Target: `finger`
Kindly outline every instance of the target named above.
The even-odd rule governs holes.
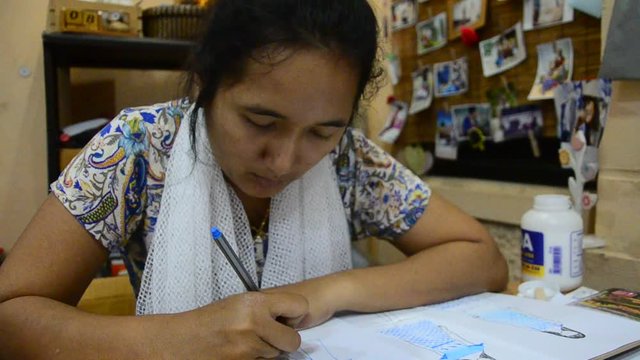
[[[301,295],[290,293],[279,292],[275,293],[265,293],[269,303],[269,308],[270,314],[274,319],[278,317],[291,318],[297,318],[302,317],[308,313],[309,309],[309,304],[306,298]]]
[[[255,351],[253,356],[251,356],[252,358],[265,359],[274,359],[278,357],[282,352],[282,351],[272,346],[268,343],[260,338],[256,338],[255,341],[256,342],[255,347]]]
[[[287,352],[293,352],[297,350],[301,343],[301,339],[299,333],[291,327],[282,324],[270,318],[266,320],[266,326],[261,327],[256,331],[259,337],[266,342],[277,349]]]
[[[291,327],[295,329],[300,329],[301,327],[300,325],[303,320],[307,318],[307,314],[293,318],[289,318],[281,316],[277,317],[276,320],[281,323],[289,327]]]

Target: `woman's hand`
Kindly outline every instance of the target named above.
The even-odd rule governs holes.
[[[301,341],[298,332],[291,327],[284,324],[304,317],[308,310],[308,304],[305,298],[297,294],[249,292],[232,296],[204,307],[186,313],[167,315],[167,327],[159,327],[151,337],[156,349],[152,353],[160,357],[175,358],[251,359],[262,358],[275,358],[282,352],[293,352],[297,350]]]
[[[346,310],[347,297],[351,294],[348,289],[348,277],[349,271],[346,271],[308,280],[302,282],[265,290],[266,293],[292,293],[302,295],[307,299],[309,306],[307,314],[300,319],[294,319],[289,324],[299,329],[309,328],[320,324],[330,319],[338,311]]]

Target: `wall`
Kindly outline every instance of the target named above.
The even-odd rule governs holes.
[[[0,246],[9,250],[47,195],[45,104],[43,62],[41,34],[45,27],[48,0],[4,0],[3,5],[4,11],[0,12],[0,55],[0,127],[0,168],[4,171],[0,177]],[[116,90],[108,96],[115,103],[99,106],[117,110],[128,106],[148,104],[180,96],[179,88],[180,74],[176,72],[111,70],[103,69],[71,69],[71,82],[77,86],[86,85]],[[391,88],[388,84],[380,90],[379,96],[373,99],[366,111],[371,121],[368,129],[371,134],[377,133],[382,126],[387,110],[385,100],[387,95],[391,93]],[[104,100],[104,92],[96,91],[73,103],[74,114],[91,114],[91,109],[86,109],[87,105]],[[140,5],[144,8],[172,2],[171,0],[146,0]],[[19,77],[18,71],[21,66],[29,67],[31,74],[28,78]],[[372,0],[378,11],[382,11],[381,0]]]
[[[0,43],[0,130],[0,168],[2,172],[0,179],[0,246],[10,247],[46,195],[45,128],[44,83],[42,49],[40,37],[45,24],[47,0],[26,1],[18,0],[3,1],[4,11],[0,12],[0,34],[3,34]],[[31,75],[26,78],[20,77],[18,72],[21,65],[31,70]]]
[[[527,57],[522,63],[499,74],[489,77],[483,76],[480,54],[477,45],[466,47],[459,38],[450,41],[442,48],[423,55],[417,55],[416,32],[414,26],[393,32],[392,39],[394,51],[401,59],[402,74],[399,84],[394,87],[394,94],[401,100],[411,102],[413,87],[411,72],[424,65],[450,60],[464,56],[468,58],[469,89],[466,93],[455,96],[434,99],[430,108],[409,117],[408,121],[394,148],[396,150],[411,143],[429,141],[434,141],[436,130],[436,112],[450,106],[461,104],[487,102],[486,93],[487,89],[503,87],[503,79],[514,84],[517,93],[518,103],[522,105],[532,103],[539,106],[543,112],[545,137],[555,137],[557,133],[553,101],[528,101],[527,96],[535,79],[538,63],[536,45],[567,37],[571,37],[574,51],[573,79],[593,78],[597,75],[600,62],[600,41],[599,20],[576,11],[574,21],[565,24],[523,32]],[[502,1],[498,0],[487,0],[486,24],[477,31],[481,40],[498,35],[522,20],[523,0]],[[446,1],[430,1],[419,5],[419,22],[445,11],[449,14]]]
[[[640,129],[640,81],[614,81],[613,87],[612,104],[600,148],[600,171],[598,181],[598,201],[596,209],[596,234],[605,240],[607,245],[604,249],[593,253],[587,260],[587,272],[591,282],[611,286],[625,286],[637,289],[640,277],[640,156],[640,143],[636,140]],[[605,40],[612,9],[615,0],[604,0],[603,38]]]
[[[640,146],[636,136],[640,131],[640,81],[614,81],[612,105],[600,150],[600,171],[598,179],[598,203],[595,209],[595,233],[607,242],[606,248],[586,250],[584,259],[585,267],[584,285],[597,289],[616,287],[638,288],[640,276],[640,222],[638,218],[640,211]],[[456,179],[440,177],[427,178],[433,190],[482,221],[496,239],[509,264],[510,280],[518,280],[520,275],[519,245],[520,241],[519,218],[531,205],[532,195],[542,193],[567,193],[566,189],[470,179]],[[380,263],[388,263],[400,260],[404,257],[388,243],[376,241],[367,245],[366,249],[372,252],[371,260]],[[601,37],[604,45],[614,0],[603,0],[604,6]],[[370,136],[375,140],[374,132]]]
[[[13,244],[47,195],[44,82],[41,34],[45,27],[48,0],[4,0],[0,18],[0,113],[0,168],[2,172],[0,179],[0,246],[9,249]],[[115,108],[131,105],[157,101],[174,97],[176,93],[172,75],[161,72],[82,70],[72,72],[72,79],[77,82],[86,82],[106,79],[115,82]],[[146,7],[172,2],[169,0],[145,0],[141,6]],[[24,66],[30,70],[30,76],[22,78],[19,74],[19,69]],[[94,98],[88,97],[89,103],[99,98],[99,94],[93,94]]]

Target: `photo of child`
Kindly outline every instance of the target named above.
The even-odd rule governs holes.
[[[437,123],[435,147],[435,157],[443,159],[453,160],[457,160],[457,154],[458,142],[451,113],[446,111],[441,110],[437,112]]]
[[[428,108],[429,108],[432,102],[433,94],[433,78],[431,68],[430,66],[426,66],[412,74],[413,84],[413,93],[411,105],[409,110],[409,114],[415,114]]]
[[[458,95],[464,93],[468,90],[468,65],[466,56],[453,61],[437,63],[434,65],[435,81],[435,97],[442,97]]]
[[[392,31],[398,30],[413,26],[417,20],[417,5],[415,0],[399,0],[392,3],[391,7],[392,25]]]
[[[573,8],[568,0],[524,0],[524,9],[523,13],[524,31],[556,25],[573,21],[574,17]]]
[[[553,97],[555,88],[560,84],[571,79],[573,70],[573,50],[571,38],[564,38],[553,42],[541,44],[537,46],[538,60],[536,79],[529,94],[528,99],[531,100],[552,99]]]
[[[561,147],[566,153],[581,154],[583,158],[581,171],[583,178],[587,181],[594,179],[597,173],[598,165],[598,149],[605,127],[611,99],[611,80],[595,79],[596,80],[566,82],[557,88],[554,98],[556,113],[558,120],[558,136],[561,142]],[[564,168],[569,168],[571,163],[560,161]]]
[[[530,132],[537,134],[542,131],[543,119],[541,107],[534,105],[525,105],[518,107],[503,109],[500,118],[500,123],[503,134],[504,140],[528,137]]]
[[[486,139],[491,137],[490,111],[491,113],[490,105],[485,103],[479,104],[468,104],[453,106],[452,109],[453,121],[458,140],[466,140],[474,129],[479,129]]]
[[[391,108],[384,127],[380,132],[378,136],[381,141],[392,145],[397,139],[405,125],[408,113],[408,107],[407,103],[396,100],[391,101]]]
[[[447,41],[446,25],[447,17],[446,12],[443,12],[435,16],[416,25],[417,39],[417,51],[418,55],[422,55],[440,48],[446,45]]]
[[[463,27],[468,27],[475,29],[482,27],[485,23],[486,9],[486,0],[448,0],[448,7],[450,16],[449,23],[449,39],[452,40],[456,38],[460,35],[460,29]]]
[[[482,61],[483,73],[485,77],[488,77],[503,72],[514,67],[526,59],[526,48],[524,45],[524,40],[522,30],[521,23],[516,24],[501,34],[480,42],[479,47]]]

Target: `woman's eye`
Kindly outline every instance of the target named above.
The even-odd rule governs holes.
[[[273,126],[274,122],[273,121],[258,119],[254,119],[247,117],[245,117],[246,122],[247,122],[251,125],[261,129],[267,129]]]
[[[334,132],[334,131],[321,130],[317,129],[315,130],[311,130],[311,134],[315,136],[315,137],[323,140],[327,140],[331,138],[333,136]]]

